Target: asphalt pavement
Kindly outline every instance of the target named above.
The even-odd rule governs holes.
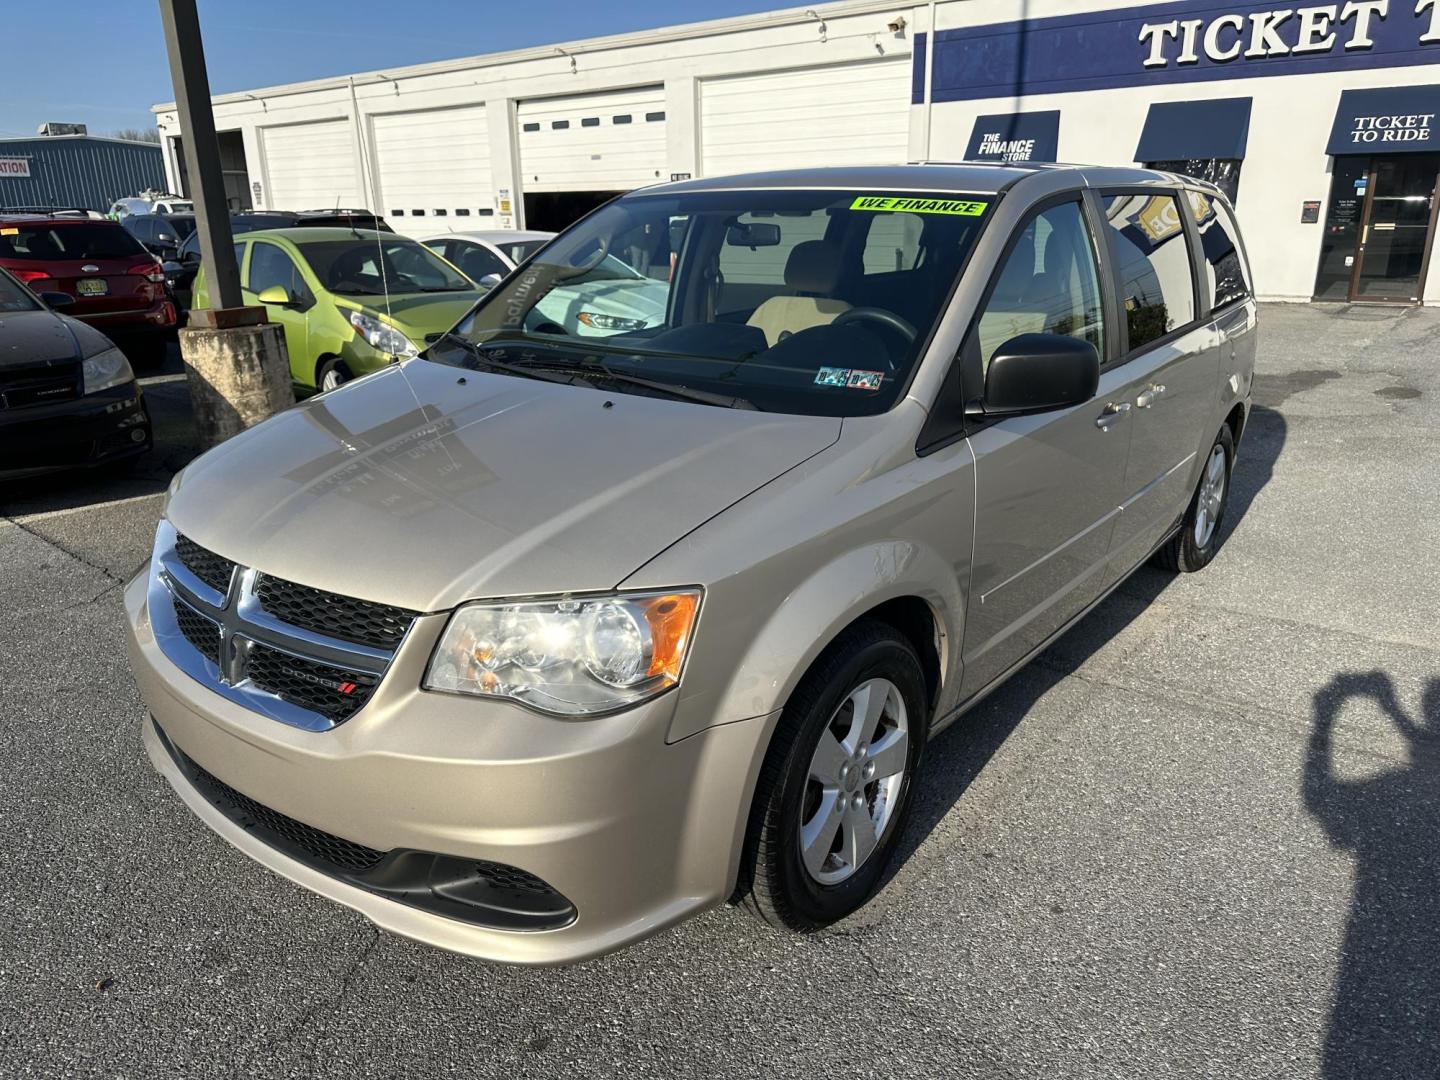
[[[724,907],[614,956],[564,970],[510,970],[410,944],[262,869],[206,830],[150,768],[138,738],[144,710],[125,665],[119,584],[146,557],[168,475],[192,455],[184,384],[175,363],[145,380],[161,440],[136,473],[11,487],[0,500],[0,1077],[1144,1077],[1427,1078],[1440,1076],[1440,634],[1440,310],[1265,306],[1255,412],[1241,447],[1223,549],[1204,573],[1179,578],[1146,568],[976,712],[933,742],[900,865],[876,902],[846,923],[811,937],[784,936]]]

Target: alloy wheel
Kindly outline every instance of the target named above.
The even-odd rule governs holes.
[[[1198,495],[1194,525],[1194,540],[1197,548],[1204,548],[1209,542],[1215,530],[1224,501],[1227,480],[1226,473],[1226,455],[1224,447],[1218,443],[1213,447],[1207,462]]]
[[[894,814],[902,790],[909,753],[908,717],[904,699],[897,685],[879,677],[859,684],[842,700],[823,729],[809,765],[798,837],[801,860],[809,876],[821,885],[837,885],[852,876],[875,851]]]

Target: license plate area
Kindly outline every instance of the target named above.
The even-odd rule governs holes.
[[[84,278],[78,280],[76,284],[77,294],[81,296],[101,296],[108,295],[108,281],[98,278]]]

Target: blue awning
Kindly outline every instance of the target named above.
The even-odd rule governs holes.
[[[1440,150],[1440,85],[1417,85],[1399,87],[1342,91],[1326,152],[1332,155],[1367,154],[1387,154],[1401,152],[1423,152]]]
[[[1142,163],[1196,159],[1243,159],[1246,152],[1252,97],[1155,103],[1151,104],[1135,155],[1135,160]]]
[[[1059,110],[1037,112],[982,115],[976,119],[965,158],[974,161],[1023,161],[1056,162],[1058,149]]]

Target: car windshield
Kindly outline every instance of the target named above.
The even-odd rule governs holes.
[[[7,313],[36,310],[40,305],[32,294],[6,273],[0,272],[0,312]]]
[[[51,261],[121,258],[147,254],[143,246],[119,223],[102,222],[66,223],[31,222],[0,226],[0,259]]]
[[[474,292],[475,285],[418,242],[398,238],[391,234],[372,234],[369,238],[302,242],[298,246],[319,280],[329,291],[345,295],[376,295],[424,292]]]
[[[485,297],[427,357],[438,362],[482,366],[490,360],[516,366],[591,368],[742,402],[763,410],[816,415],[867,415],[885,411],[899,397],[997,196],[882,191],[764,190],[626,196],[584,219]]]

